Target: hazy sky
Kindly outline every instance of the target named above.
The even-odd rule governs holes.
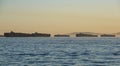
[[[120,30],[120,0],[0,0],[0,34],[4,33],[2,32],[7,32],[12,30],[18,32],[35,32],[52,33],[61,33],[80,32],[95,32],[106,33],[110,33],[119,32]]]

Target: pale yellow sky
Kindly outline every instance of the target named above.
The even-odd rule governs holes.
[[[119,5],[117,0],[100,0],[102,1],[96,0],[90,0],[92,1],[87,0],[83,1],[84,0],[65,0],[67,1],[61,0],[62,1],[56,0],[58,1],[53,0],[49,1],[50,0],[36,0],[32,1],[26,0],[27,1],[21,0],[22,1],[16,0],[10,0],[12,1],[6,0],[2,0],[2,5],[0,11],[0,34],[7,32],[12,30],[18,32],[35,32],[50,33],[54,34],[58,33],[62,33],[81,32],[95,32],[106,33],[110,33],[119,32],[120,30],[120,10]]]

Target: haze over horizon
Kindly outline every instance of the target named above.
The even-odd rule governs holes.
[[[120,4],[119,0],[0,0],[0,34],[2,34],[5,32],[13,31],[18,32],[34,32],[51,33],[53,34],[58,33],[62,33],[81,32],[87,32],[106,33],[111,33],[120,32]]]

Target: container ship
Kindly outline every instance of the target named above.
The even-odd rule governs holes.
[[[59,35],[54,35],[54,37],[70,37],[70,35],[63,35],[57,34]]]
[[[103,37],[117,37],[115,35],[105,34],[99,36]]]
[[[5,37],[2,35],[0,35],[0,37]]]
[[[94,35],[90,34],[78,33],[80,34],[76,34],[76,37],[98,37],[98,35]]]
[[[38,33],[36,32],[31,34],[27,33],[16,33],[12,31],[8,33],[4,33],[4,37],[50,37],[52,35],[43,33]]]

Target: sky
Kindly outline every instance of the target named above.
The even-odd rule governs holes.
[[[111,33],[120,32],[120,0],[0,0],[0,34],[2,34],[5,32],[13,31],[18,32],[32,32],[49,33],[53,34],[62,33],[81,32],[88,32],[107,33]]]

